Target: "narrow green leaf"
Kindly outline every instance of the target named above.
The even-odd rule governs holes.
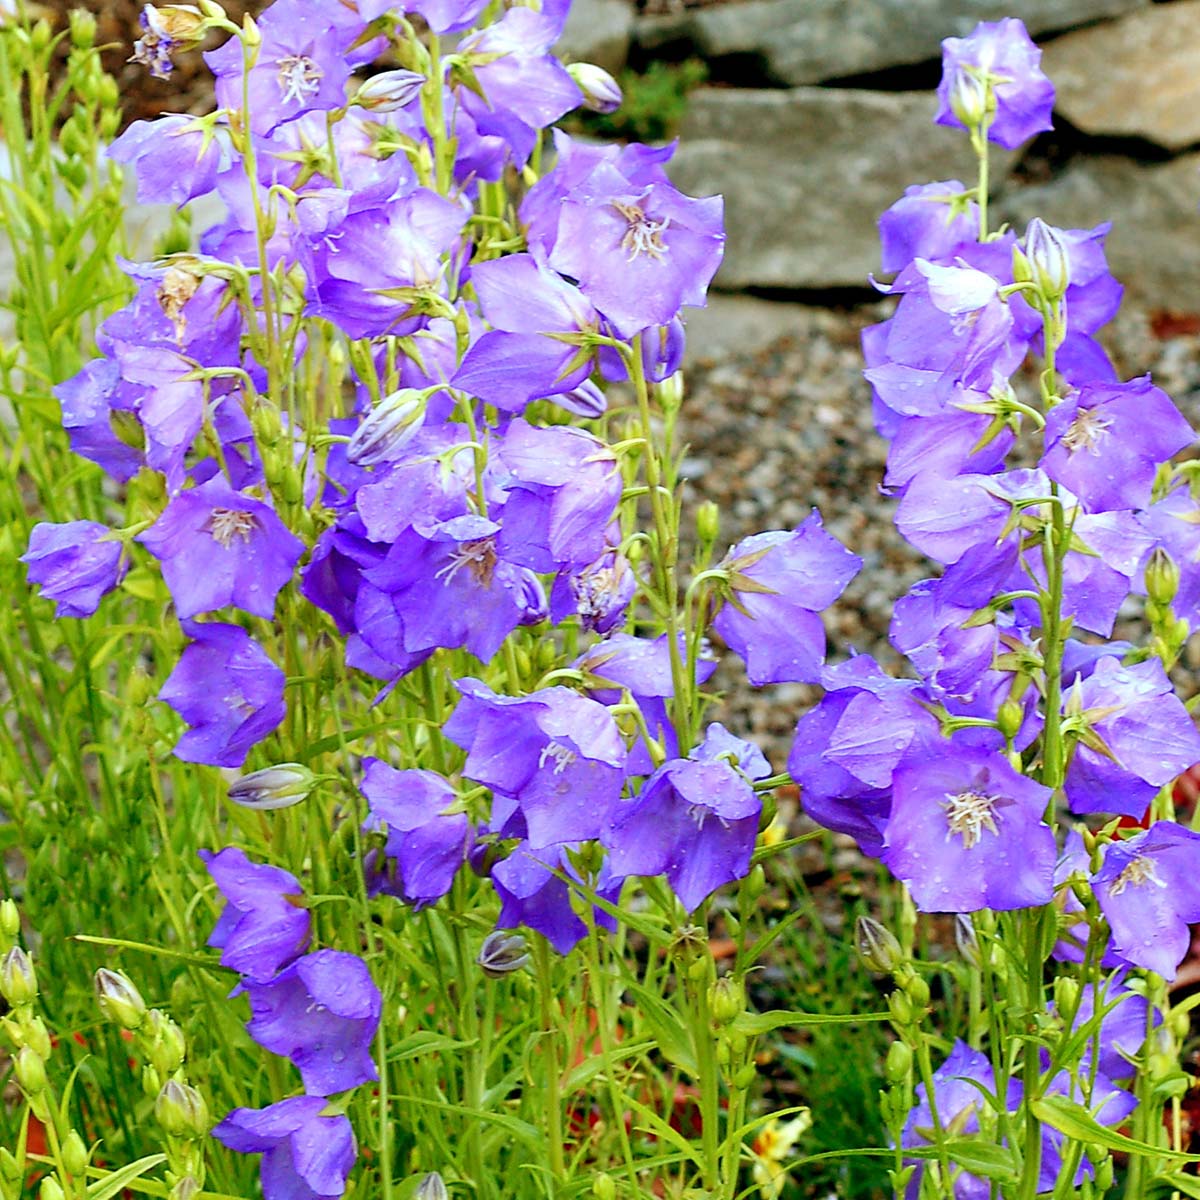
[[[160,1153],[147,1156],[123,1167],[109,1174],[106,1179],[100,1180],[88,1186],[86,1190],[87,1200],[109,1200],[123,1190],[129,1182],[166,1161],[166,1155]]]
[[[1123,1135],[1103,1125],[1083,1106],[1063,1096],[1047,1096],[1032,1103],[1030,1107],[1034,1117],[1077,1141],[1097,1143],[1115,1151],[1200,1163],[1200,1155],[1188,1154],[1153,1145]]]

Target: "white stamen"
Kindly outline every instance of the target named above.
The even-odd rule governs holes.
[[[283,103],[295,102],[302,105],[319,90],[323,72],[311,58],[303,55],[289,55],[276,61],[278,82],[281,90]]]
[[[235,537],[240,537],[244,543],[249,541],[252,534],[258,526],[257,518],[252,513],[224,508],[214,508],[207,526],[212,536],[223,548],[228,549]]]
[[[946,811],[948,828],[947,839],[956,834],[961,835],[964,848],[969,850],[978,844],[985,829],[997,836],[995,806],[999,798],[971,791],[954,794],[947,794],[942,806]]]
[[[1072,453],[1081,450],[1086,450],[1094,456],[1098,456],[1100,452],[1099,445],[1112,424],[1112,419],[1097,415],[1096,410],[1080,408],[1061,440],[1063,445]]]
[[[540,753],[538,763],[539,769],[545,766],[548,760],[554,761],[553,773],[558,776],[577,760],[577,755],[573,750],[554,741],[549,741]]]
[[[1152,859],[1145,856],[1137,856],[1127,865],[1109,887],[1110,896],[1120,896],[1130,884],[1137,887],[1150,883],[1159,888],[1164,888],[1168,885],[1157,875],[1155,864]]]
[[[629,224],[621,242],[621,248],[629,252],[628,261],[632,262],[643,253],[658,261],[662,260],[668,249],[662,241],[662,234],[669,226],[671,218],[665,218],[660,221],[650,220],[639,206],[613,201],[612,205]]]
[[[449,562],[435,573],[435,578],[442,579],[444,585],[448,586],[460,569],[465,566],[469,568],[476,581],[486,587],[490,586],[496,562],[496,553],[491,539],[481,539],[463,544],[451,557]]]

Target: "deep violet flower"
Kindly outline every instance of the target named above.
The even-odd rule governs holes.
[[[1173,822],[1160,821],[1126,841],[1112,843],[1106,848],[1102,865],[1091,881],[1095,896],[1111,928],[1114,949],[1128,962],[1153,971],[1171,981],[1190,944],[1189,924],[1200,920],[1200,835]]]
[[[289,531],[268,503],[234,489],[219,475],[198,486],[177,494],[152,527],[137,537],[161,562],[163,575],[182,619],[230,605],[264,618],[273,618],[277,592],[290,580],[305,545]]]
[[[1002,754],[968,747],[947,749],[937,758],[900,767],[894,776],[891,814],[887,826],[883,862],[911,888],[918,909],[929,912],[969,912],[984,908],[1001,910],[1042,905],[1052,900],[1056,849],[1053,832],[1041,821],[1051,795],[1051,790],[1016,772]]]
[[[56,616],[79,618],[93,615],[102,597],[115,588],[127,570],[122,544],[106,526],[93,521],[74,521],[62,524],[38,523],[31,531],[28,549],[20,560],[28,565],[28,582],[40,585],[42,597],[56,603]]]
[[[511,929],[523,925],[544,935],[558,953],[566,955],[586,934],[588,927],[573,906],[570,885],[554,872],[559,871],[578,881],[578,875],[567,853],[568,847],[559,845],[534,850],[525,841],[492,868],[491,878],[502,907],[496,923],[499,929]],[[591,887],[599,897],[612,904],[617,902],[624,880],[606,859]],[[598,906],[593,906],[593,919],[597,925],[611,930],[617,928],[615,919]]]
[[[388,892],[420,908],[446,895],[460,866],[464,863],[471,844],[471,825],[465,813],[445,813],[456,800],[456,792],[444,778],[427,770],[398,770],[377,759],[367,757],[361,789],[369,804],[369,815],[363,827],[367,833],[386,828],[385,860],[368,877],[372,894]]]
[[[1006,149],[1015,149],[1037,132],[1052,129],[1051,115],[1054,99],[1054,86],[1040,69],[1041,51],[1031,40],[1021,20],[1008,18],[993,22],[981,22],[968,37],[943,39],[943,75],[937,91],[939,104],[936,123],[950,127],[967,128],[988,116],[987,137]],[[986,86],[989,82],[995,99],[995,113],[985,114]]]
[[[794,531],[774,531],[751,536],[733,546],[719,566],[728,573],[726,600],[713,622],[713,629],[745,661],[748,677],[755,686],[781,682],[816,682],[824,659],[825,631],[819,612],[833,603],[861,565],[861,560],[823,530],[820,514],[815,511]]]
[[[379,1078],[370,1050],[380,1018],[382,999],[365,963],[353,954],[328,948],[303,956],[266,983],[248,982],[246,988],[253,1014],[246,1027],[252,1038],[271,1052],[290,1059],[299,1070],[307,1092],[325,1097]]]
[[[183,761],[230,767],[241,767],[250,749],[273,731],[285,717],[284,673],[241,627],[220,623],[185,623],[185,631],[194,639],[185,649],[180,660],[160,690],[158,698],[168,704],[191,726],[175,746],[174,754]]]
[[[268,864],[253,863],[240,848],[227,847],[216,853],[201,848],[198,853],[227,903],[207,941],[209,946],[221,949],[221,964],[256,982],[267,982],[306,949],[311,935],[311,917],[307,908],[292,902],[303,898],[303,889],[294,876],[285,870]]]
[[[351,1125],[345,1114],[323,1115],[328,1103],[322,1096],[294,1096],[259,1110],[240,1108],[234,1110],[212,1129],[212,1136],[236,1153],[262,1153],[261,1176],[264,1200],[337,1200],[344,1195],[346,1181],[356,1159],[356,1145]]]

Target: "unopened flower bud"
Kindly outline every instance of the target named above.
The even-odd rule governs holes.
[[[20,931],[20,914],[15,902],[11,898],[7,898],[0,903],[0,938],[15,940]]]
[[[987,114],[988,100],[988,88],[984,81],[977,75],[969,71],[959,69],[953,82],[950,94],[950,105],[954,114],[968,129],[978,126]]]
[[[105,1017],[124,1028],[134,1030],[140,1027],[146,1015],[146,1005],[136,987],[123,973],[100,967],[94,975],[94,984],[100,1009]]]
[[[0,993],[12,1008],[24,1007],[32,1003],[38,992],[37,981],[32,961],[27,953],[19,946],[13,946],[0,961]]]
[[[35,1096],[44,1091],[48,1084],[44,1060],[32,1047],[25,1045],[18,1052],[12,1069],[17,1082],[26,1095]]]
[[[605,1173],[600,1173],[595,1176],[592,1185],[592,1193],[596,1200],[615,1200],[616,1190],[615,1184],[611,1176]]]
[[[155,1116],[160,1125],[169,1136],[193,1140],[204,1137],[208,1133],[210,1121],[206,1103],[198,1090],[187,1084],[170,1078],[159,1092],[155,1102]]]
[[[960,913],[955,918],[954,929],[955,943],[959,954],[968,965],[977,970],[982,968],[982,956],[974,923],[970,915],[966,913]]]
[[[372,112],[393,112],[405,107],[418,97],[427,78],[418,72],[404,69],[395,69],[376,74],[363,83],[355,94],[353,103]]]
[[[346,450],[347,459],[355,466],[367,467],[391,460],[421,429],[425,414],[426,396],[416,389],[401,389],[385,397],[366,417],[352,435]]]
[[[606,114],[616,111],[623,102],[623,94],[621,88],[611,74],[594,64],[583,62],[569,64],[567,69],[583,96],[583,107],[594,112]]]
[[[1145,584],[1148,597],[1155,603],[1165,608],[1169,608],[1177,594],[1180,582],[1180,571],[1178,566],[1168,553],[1159,546],[1153,552],[1145,570]]]
[[[913,1056],[911,1049],[905,1042],[897,1040],[893,1042],[889,1048],[885,1062],[885,1072],[888,1082],[895,1084],[902,1082],[908,1075],[911,1069]]]
[[[1068,1020],[1075,1011],[1079,998],[1079,985],[1077,980],[1069,976],[1064,975],[1057,977],[1054,981],[1054,990],[1055,1004],[1058,1014]]]
[[[150,1060],[163,1077],[168,1077],[180,1068],[186,1056],[186,1042],[182,1029],[173,1021],[168,1018],[164,1018],[154,1044],[150,1051]]]
[[[71,1128],[62,1144],[62,1154],[63,1164],[71,1175],[81,1179],[84,1175],[88,1165],[89,1155],[85,1144],[77,1131]]]
[[[44,1060],[49,1060],[53,1048],[49,1033],[43,1020],[35,1014],[32,1018],[27,1021],[23,1033],[24,1044],[30,1048],[40,1057]]]
[[[71,11],[69,18],[70,37],[73,45],[78,48],[87,49],[94,45],[97,25],[95,15],[85,9],[76,8]]]
[[[1048,300],[1057,300],[1064,295],[1070,283],[1070,264],[1067,244],[1062,230],[1049,225],[1035,217],[1028,224],[1025,240],[1024,253],[1030,265],[1033,281]]]
[[[748,899],[752,902],[756,902],[762,895],[766,888],[766,880],[765,871],[761,863],[757,863],[751,869],[745,880],[745,888]]]
[[[65,1196],[62,1188],[55,1177],[47,1174],[41,1181],[38,1192],[38,1200],[65,1200]]]
[[[496,930],[485,937],[476,960],[477,964],[489,978],[501,978],[525,967],[530,960],[525,938],[521,935],[501,930]]]
[[[716,542],[720,531],[720,509],[716,503],[710,500],[706,500],[699,505],[696,514],[696,526],[698,539],[701,543],[710,546]]]
[[[549,398],[558,406],[575,415],[587,419],[596,419],[603,415],[607,409],[607,398],[598,386],[590,380],[585,380],[572,390]]]
[[[746,1090],[752,1085],[757,1076],[757,1068],[753,1062],[748,1062],[735,1074],[733,1081],[735,1087],[741,1090]]]
[[[201,1182],[190,1174],[178,1178],[172,1186],[168,1200],[194,1200],[203,1189]]]
[[[290,807],[299,803],[308,797],[316,783],[316,777],[310,769],[298,763],[288,762],[255,771],[240,777],[228,786],[228,799],[240,806],[261,811],[272,811]]]
[[[930,989],[928,983],[923,977],[915,974],[905,982],[904,988],[915,1009],[920,1012],[928,1008],[930,1001]]]
[[[746,998],[744,986],[740,979],[727,975],[719,978],[710,986],[708,994],[709,1007],[714,1023],[720,1026],[730,1025],[746,1011]]]
[[[875,919],[860,915],[855,922],[855,946],[860,958],[871,970],[884,974],[892,974],[903,960],[903,953],[899,942],[894,935]]]
[[[1023,705],[1017,700],[1011,698],[1004,701],[999,707],[997,714],[997,723],[1000,733],[1010,740],[1016,736],[1025,720],[1025,710]]]
[[[152,1099],[157,1097],[162,1088],[162,1079],[156,1068],[152,1064],[147,1064],[143,1067],[141,1079],[143,1094]]]
[[[0,1176],[6,1183],[13,1184],[22,1179],[24,1175],[21,1165],[8,1147],[0,1147]]]
[[[415,1200],[449,1200],[449,1193],[441,1174],[435,1171],[427,1174],[423,1177],[416,1190]]]

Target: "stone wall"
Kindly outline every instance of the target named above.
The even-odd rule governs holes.
[[[1055,129],[1018,154],[995,154],[991,167],[997,216],[1021,229],[1032,214],[1074,228],[1111,220],[1109,261],[1137,302],[1180,313],[1200,313],[1200,0],[855,0],[738,0],[638,15],[624,0],[576,0],[565,51],[615,69],[629,58],[703,56],[716,85],[693,92],[673,170],[677,185],[694,194],[725,194],[729,245],[717,288],[796,296],[864,288],[868,274],[878,269],[875,218],[911,184],[955,177],[973,183],[975,168],[963,134],[932,125],[942,37],[967,35],[978,21],[1019,16],[1043,48],[1043,68],[1057,86]]]

